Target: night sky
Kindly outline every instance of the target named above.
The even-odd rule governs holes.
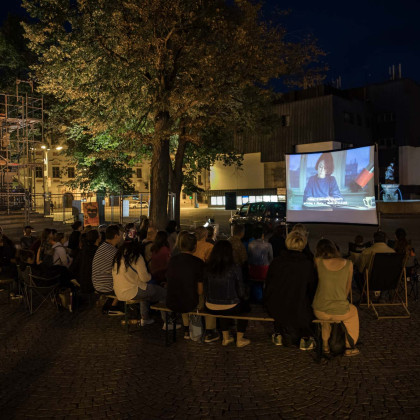
[[[402,75],[420,82],[420,0],[408,0],[393,1],[385,0],[354,0],[350,2],[326,0],[317,2],[308,0],[266,0],[267,15],[274,7],[291,10],[290,15],[281,17],[281,23],[287,28],[289,40],[299,40],[309,33],[318,39],[318,43],[327,54],[325,61],[330,67],[326,82],[341,76],[343,89],[370,83],[381,82],[388,79],[388,67],[393,64],[402,63]],[[8,12],[23,13],[19,6],[20,0],[2,0],[0,11],[0,22],[6,17]]]

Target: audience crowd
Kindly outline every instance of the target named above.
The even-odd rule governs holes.
[[[72,226],[72,232],[69,238],[53,229],[45,229],[40,238],[32,236],[32,226],[25,226],[24,233],[17,246],[0,230],[0,278],[16,278],[16,293],[24,288],[21,274],[28,270],[42,278],[44,283],[58,278],[60,290],[70,290],[80,297],[105,295],[102,313],[115,316],[123,314],[123,303],[135,299],[140,300],[140,318],[129,322],[144,326],[156,321],[150,316],[150,303],[162,302],[171,310],[182,315],[185,340],[190,338],[190,312],[200,311],[225,317],[206,316],[204,341],[208,343],[219,340],[226,346],[235,342],[237,347],[243,347],[251,343],[246,337],[247,321],[239,318],[236,323],[236,337],[231,336],[231,316],[248,314],[255,303],[263,304],[270,315],[275,320],[272,341],[275,345],[296,346],[303,350],[314,349],[313,319],[343,322],[353,343],[346,340],[346,356],[354,356],[360,352],[355,346],[359,336],[358,310],[349,300],[353,284],[361,290],[363,283],[363,273],[370,268],[372,256],[378,253],[401,253],[407,256],[408,266],[413,266],[415,254],[403,228],[396,229],[394,240],[388,241],[384,232],[379,230],[374,234],[373,243],[364,242],[362,235],[357,235],[344,258],[336,244],[327,239],[320,239],[313,254],[308,245],[308,232],[303,224],[296,224],[287,235],[284,226],[277,226],[272,232],[261,226],[232,225],[231,238],[217,240],[212,227],[198,227],[192,232],[185,230],[178,231],[176,221],[170,221],[165,230],[159,230],[144,219],[139,227],[131,223],[125,226],[109,225],[103,232],[89,226],[84,228],[78,220]],[[330,323],[322,323],[322,346],[325,353],[329,352]],[[182,328],[173,321],[163,329]]]

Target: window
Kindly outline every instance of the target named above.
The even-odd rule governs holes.
[[[38,178],[43,178],[43,168],[41,167],[36,167],[35,172],[35,177]]]
[[[54,166],[53,168],[52,166],[52,177],[55,178],[60,178],[60,167],[58,167]]]
[[[142,178],[142,168],[137,168],[136,173],[137,178]]]
[[[68,179],[69,178],[75,178],[75,168],[73,167],[68,167],[67,172]]]
[[[200,173],[197,177],[197,179],[198,185],[202,185],[202,177]]]
[[[283,127],[290,126],[290,115],[282,115],[281,118],[281,126]]]

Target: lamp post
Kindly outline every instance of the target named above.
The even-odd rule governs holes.
[[[41,149],[44,151],[43,158],[43,179],[44,201],[44,215],[50,215],[51,210],[50,207],[51,200],[50,199],[50,194],[49,189],[50,185],[49,170],[49,155],[50,147],[46,145],[41,145]],[[56,146],[55,150],[59,151],[64,148],[61,146]]]
[[[41,145],[41,149],[43,150],[43,176],[44,208],[44,216],[48,215],[50,214],[50,210],[49,189],[48,181],[49,167],[49,158],[48,153],[50,149],[45,145]]]

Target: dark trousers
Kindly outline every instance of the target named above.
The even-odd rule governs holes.
[[[234,307],[226,310],[222,310],[218,311],[207,308],[205,309],[211,314],[228,316],[231,315],[237,315],[246,314],[249,310],[246,305],[241,302]],[[220,327],[222,331],[228,331],[232,320],[228,318],[219,318]],[[245,332],[248,324],[248,320],[237,320],[237,332],[241,333]]]
[[[311,325],[305,328],[298,328],[286,325],[279,321],[280,320],[275,320],[274,325],[274,330],[276,334],[280,334],[282,337],[283,345],[287,347],[293,345],[298,346],[302,337],[313,337],[314,333],[313,329]]]

